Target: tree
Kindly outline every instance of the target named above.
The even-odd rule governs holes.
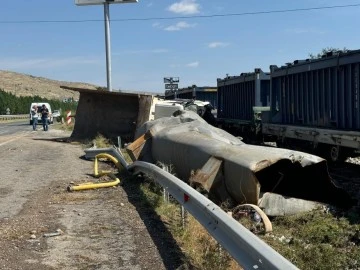
[[[331,52],[336,53],[343,53],[350,52],[348,51],[350,50],[345,47],[342,49],[330,47],[325,47],[327,48],[323,48],[321,52],[317,54],[315,54],[309,53],[310,60],[311,59],[317,59],[321,58],[324,55]]]
[[[76,111],[77,106],[77,102],[72,99],[68,102],[65,103],[61,101],[57,100],[51,100],[43,98],[39,96],[24,96],[18,97],[11,93],[6,92],[0,88],[0,115],[6,113],[6,109],[9,108],[12,114],[25,114],[29,113],[29,107],[31,103],[36,102],[45,102],[50,104],[52,108],[60,110],[65,111],[69,110]]]

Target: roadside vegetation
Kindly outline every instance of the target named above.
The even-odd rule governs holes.
[[[104,148],[111,147],[113,145],[111,141],[101,134],[99,132],[98,135],[94,138],[93,143],[97,148]]]
[[[273,220],[274,233],[260,237],[281,254],[290,260],[301,269],[360,269],[360,219],[358,213],[352,212],[346,213],[332,213],[321,210],[316,210],[311,212],[287,217],[279,217]]]
[[[301,269],[360,269],[360,216],[355,212],[333,214],[322,210],[316,210],[311,212],[285,217],[277,217],[272,220],[273,232],[265,235],[261,230],[257,230],[253,221],[248,217],[241,218],[239,222],[250,230],[281,254]],[[183,229],[180,211],[180,206],[175,202],[165,203],[163,199],[162,190],[159,186],[150,180],[146,180],[141,183],[141,188],[147,201],[155,210],[165,223],[184,252],[190,264],[199,269],[241,269],[233,259],[229,256],[194,218],[189,215],[186,220],[186,225]]]
[[[41,102],[50,103],[52,110],[60,110],[63,114],[69,110],[75,112],[77,107],[77,102],[71,100],[67,102],[64,102],[60,100],[50,99],[43,98],[39,96],[24,96],[18,97],[11,93],[6,92],[0,88],[0,115],[6,114],[8,108],[10,110],[10,114],[28,114],[30,110],[31,103],[36,102]]]

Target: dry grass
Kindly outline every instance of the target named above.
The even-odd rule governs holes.
[[[8,71],[4,71],[0,70],[0,88],[17,96],[32,96],[37,95],[44,98],[61,100],[65,98],[70,98],[79,99],[79,93],[77,92],[60,88],[61,85],[79,88],[84,88],[96,90],[97,86],[85,83],[75,82],[69,82],[53,80],[45,78]]]
[[[218,243],[212,237],[194,217],[188,216],[186,227],[183,231],[176,234],[176,240],[178,241],[185,251],[185,252],[191,260],[192,264],[202,269],[242,269]]]
[[[125,160],[128,164],[131,164],[133,162],[130,156],[127,152],[126,150],[123,150],[121,151],[123,156],[124,156]]]
[[[254,224],[249,217],[243,217],[238,221],[254,233],[259,232],[258,236],[286,258],[301,269],[360,269],[360,217],[358,213],[352,212],[342,216],[325,212],[320,210],[287,217],[279,217],[272,220],[274,231],[270,234],[264,235],[261,230],[254,230]],[[142,184],[142,189],[147,199],[172,233],[177,242],[185,254],[190,264],[199,269],[241,269],[233,259],[228,255],[193,217],[188,216],[186,228],[182,228],[180,212],[180,206],[176,203],[164,203],[162,198],[161,189],[157,184],[146,181]]]
[[[182,227],[182,223],[180,205],[174,202],[164,203],[161,193],[161,187],[150,180],[146,180],[142,185],[142,188],[147,200],[153,207],[157,213],[168,227],[177,243],[178,243],[185,255],[188,261],[188,264],[192,265],[195,269],[223,269],[232,270],[243,269],[230,256],[212,237],[195,218],[188,214],[187,213],[185,229]]]
[[[111,141],[102,135],[103,134],[98,133],[98,134],[93,141],[93,142],[97,149],[98,148],[107,148],[112,146],[113,145]]]
[[[287,217],[279,217],[273,220],[274,231],[272,235],[262,236],[263,240],[284,256],[290,260],[301,269],[360,269],[360,221],[359,214],[348,212],[349,216],[328,213],[320,210],[310,212]],[[285,237],[288,240],[282,241],[280,239]]]
[[[64,131],[73,131],[74,127],[74,123],[69,124],[69,125],[64,123],[64,124],[54,126],[54,127]]]

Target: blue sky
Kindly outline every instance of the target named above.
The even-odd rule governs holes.
[[[251,71],[258,67],[267,72],[271,64],[280,65],[294,60],[307,58],[310,53],[316,53],[325,47],[360,49],[360,7],[342,8],[240,16],[229,16],[205,18],[182,18],[166,20],[161,18],[180,17],[279,10],[353,4],[360,4],[360,0],[356,1],[338,0],[222,0],[141,0],[133,4],[115,4],[110,6],[111,22],[112,78],[113,89],[158,92],[164,92],[163,77],[175,76],[180,78],[179,87],[185,87],[195,84],[199,86],[216,86],[216,79]],[[94,83],[106,87],[105,46],[103,12],[103,6],[76,6],[73,0],[17,0],[3,2],[0,9],[0,70],[9,70],[59,80]],[[146,19],[136,20],[118,21],[124,19]],[[37,21],[51,21],[42,23]]]

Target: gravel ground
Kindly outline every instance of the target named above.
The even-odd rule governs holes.
[[[28,133],[0,146],[3,157],[0,173],[0,269],[24,269],[28,270],[55,269],[175,269],[182,265],[183,255],[156,214],[144,206],[137,186],[127,183],[117,187],[68,193],[66,189],[69,183],[96,181],[92,176],[93,170],[93,162],[82,159],[84,152],[80,145],[58,142],[52,139],[62,137],[68,137],[69,133],[52,129],[47,132],[40,131]],[[58,231],[62,234],[58,236],[44,237],[45,233],[53,233]],[[10,139],[2,137],[3,142]]]

